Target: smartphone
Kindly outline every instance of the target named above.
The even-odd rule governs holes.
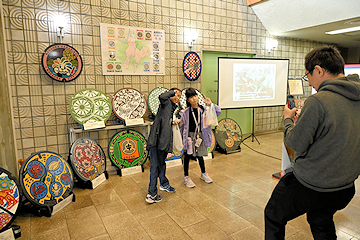
[[[292,95],[287,95],[287,102],[289,109],[293,109],[295,107],[295,103],[294,98]]]

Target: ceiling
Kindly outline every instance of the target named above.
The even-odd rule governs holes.
[[[334,35],[325,34],[325,32],[346,28],[360,26],[360,0],[265,0],[250,6],[271,35],[303,39],[323,42],[335,44],[340,47],[351,48],[355,47],[360,48],[360,31],[353,32]]]

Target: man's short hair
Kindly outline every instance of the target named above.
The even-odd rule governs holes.
[[[328,72],[333,75],[336,76],[340,74],[344,74],[344,67],[345,63],[343,58],[337,48],[333,46],[326,45],[324,46],[318,47],[314,49],[306,55],[305,60],[305,66],[306,70],[312,73],[312,72],[317,64],[318,65],[323,68]]]

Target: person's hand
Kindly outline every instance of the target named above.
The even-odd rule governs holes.
[[[171,158],[173,154],[172,153],[168,153],[166,158]]]
[[[204,101],[207,105],[211,105],[212,104],[211,99],[206,97],[205,95],[204,97]]]
[[[174,125],[178,125],[180,123],[180,119],[174,117],[172,123]]]
[[[284,108],[284,119],[289,118],[294,119],[297,109],[295,106],[293,109],[289,109],[288,105],[286,104]]]

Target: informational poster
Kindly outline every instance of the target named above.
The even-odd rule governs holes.
[[[165,75],[165,31],[163,30],[117,25],[101,23],[100,28],[103,75]]]

